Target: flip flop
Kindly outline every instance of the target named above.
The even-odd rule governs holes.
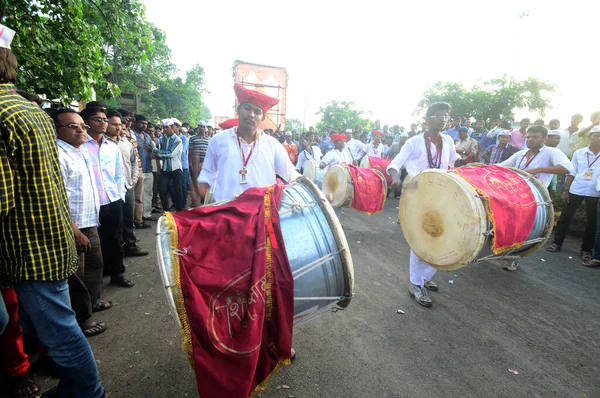
[[[98,300],[92,307],[92,312],[98,312],[110,309],[113,305],[112,301]]]
[[[82,326],[82,330],[86,338],[87,338],[98,335],[102,333],[107,329],[106,325],[102,322],[92,322],[91,324],[84,326]]]
[[[26,373],[21,375],[15,376],[8,379],[8,383],[10,384],[11,395],[9,396],[12,398],[29,398],[38,396],[40,393],[40,389],[34,380],[30,375]],[[28,394],[23,390],[27,389],[31,392]]]
[[[600,259],[591,259],[589,260],[584,260],[582,264],[583,264],[583,266],[592,268],[596,267],[600,267]]]

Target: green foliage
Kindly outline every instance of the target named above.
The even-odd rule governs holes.
[[[201,66],[196,65],[187,72],[185,82],[180,78],[166,80],[159,83],[157,88],[149,92],[142,95],[143,105],[143,113],[152,120],[158,120],[167,117],[175,117],[183,122],[188,121],[194,126],[198,120],[209,120],[211,116],[210,112],[203,102],[201,92],[203,91],[204,77],[204,71]]]
[[[370,120],[364,116],[365,111],[354,109],[355,101],[339,101],[335,100],[322,107],[320,107],[316,114],[321,116],[321,120],[317,123],[316,127],[317,131],[321,131],[324,128],[329,128],[339,130],[350,128],[353,128],[360,125],[368,129],[373,124]]]
[[[303,122],[298,119],[290,118],[286,118],[285,129],[289,131],[300,133],[303,133]]]
[[[430,105],[436,102],[448,102],[452,107],[452,117],[474,117],[478,120],[483,120],[487,122],[507,116],[512,116],[515,109],[527,108],[544,116],[546,109],[550,108],[551,102],[545,97],[555,92],[555,87],[551,84],[531,77],[525,80],[520,81],[505,75],[504,76],[483,82],[481,86],[474,86],[469,89],[457,83],[449,82],[438,82],[423,93],[423,97],[419,102],[415,114],[420,113]]]

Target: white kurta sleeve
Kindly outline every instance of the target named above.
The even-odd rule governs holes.
[[[208,145],[202,169],[200,174],[196,180],[200,183],[204,183],[208,184],[211,188],[214,187],[215,182],[217,177],[218,168],[217,161],[216,140],[211,140]]]
[[[388,166],[386,170],[389,174],[389,169],[394,169],[398,173],[400,173],[401,168],[405,166],[407,161],[412,154],[416,141],[412,140],[413,141],[407,141],[402,147],[399,152]]]
[[[566,155],[560,150],[555,148],[550,148],[552,149],[551,160],[553,166],[562,166],[566,169],[567,169],[569,174],[573,174],[574,170],[573,165]]]
[[[300,175],[296,170],[294,166],[291,162],[289,158],[288,153],[282,145],[272,145],[275,153],[275,173],[281,177],[288,182],[296,180]]]

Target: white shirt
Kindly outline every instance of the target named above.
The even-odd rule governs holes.
[[[275,184],[277,174],[288,182],[295,180],[300,176],[289,159],[288,153],[280,143],[274,138],[265,134],[260,129],[257,133],[258,137],[250,155],[253,143],[248,144],[241,138],[238,145],[237,127],[222,131],[212,137],[209,143],[202,170],[198,178],[198,182],[205,183],[214,188],[214,200],[219,201],[232,199],[252,187],[265,187]],[[241,149],[248,160],[246,167],[246,184],[240,184],[240,172],[243,167],[242,154]]]
[[[422,171],[430,168],[427,152],[425,136],[421,134],[408,139],[399,152],[387,168],[388,174],[390,169],[393,169],[400,173],[400,168],[405,167],[410,178],[411,178]],[[442,151],[439,170],[447,170],[449,166],[453,166],[456,159],[460,158],[456,152],[453,138],[447,134],[439,134],[442,138]],[[431,155],[433,159],[437,154],[437,149],[434,144],[430,144]]]
[[[380,143],[376,148],[372,142],[371,144],[367,145],[366,148],[366,156],[378,157],[382,157],[382,156],[384,145]]]
[[[353,158],[358,158],[361,151],[365,149],[366,145],[360,141],[356,139],[353,138],[346,143],[346,148],[351,151],[351,154],[355,157]]]
[[[530,149],[525,149],[518,152],[513,155],[508,159],[499,164],[505,167],[514,167],[523,170],[556,166],[562,166],[566,168],[570,174],[573,172],[573,166],[565,154],[560,149],[543,146],[542,147],[539,152],[527,166],[526,168],[527,160],[526,156],[529,150]],[[537,178],[543,183],[545,187],[548,187],[552,181],[553,174],[543,173],[539,173],[534,176]]]
[[[339,163],[352,164],[353,157],[352,156],[347,148],[345,148],[340,151],[336,149],[330,151],[325,154],[321,160],[321,162],[325,164],[326,168],[330,167],[331,165]]]
[[[313,159],[318,163],[316,164],[320,163],[320,160],[322,156],[320,149],[316,146],[311,146],[312,152],[314,153],[310,154],[305,150],[303,151],[298,155],[298,159],[296,167],[298,170],[302,170],[304,166],[304,165],[308,160]]]
[[[598,177],[600,174],[600,154],[596,155],[587,147],[576,151],[573,155],[572,162],[573,169],[570,173],[574,178],[569,190],[570,193],[581,196],[596,197],[600,197],[600,193],[598,191],[598,185],[600,181]],[[586,179],[586,172],[591,171],[591,179]]]
[[[563,151],[567,156],[567,157],[571,158],[573,154],[573,150],[570,144],[569,137],[570,139],[571,134],[568,128],[567,128],[559,130],[561,133],[561,139],[557,147],[559,149]],[[577,134],[579,130],[578,130],[573,134]]]

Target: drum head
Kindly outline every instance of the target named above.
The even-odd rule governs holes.
[[[317,170],[318,166],[316,161],[313,159],[309,159],[304,165],[303,171],[303,175],[307,178],[313,182],[315,182],[316,178]]]
[[[412,178],[403,190],[400,202],[399,218],[403,233],[412,250],[424,261],[436,269],[449,270],[462,268],[475,259],[485,242],[488,223],[485,207],[472,186],[463,178],[452,172],[436,170],[426,170]]]
[[[362,159],[359,166],[362,168],[370,168],[370,164],[369,157],[365,155]]]
[[[352,187],[351,184],[351,177],[345,165],[335,164],[328,169],[323,178],[322,189],[323,193],[334,208],[343,206],[351,194]]]

